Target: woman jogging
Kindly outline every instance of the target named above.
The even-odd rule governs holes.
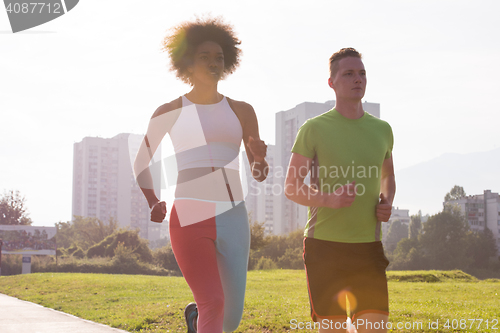
[[[241,320],[243,310],[250,240],[249,223],[239,173],[239,148],[243,139],[253,177],[261,182],[267,177],[268,165],[265,159],[267,146],[260,140],[256,115],[251,105],[230,99],[218,92],[218,82],[237,68],[240,57],[239,41],[231,27],[219,18],[205,18],[177,25],[164,40],[163,44],[170,57],[172,69],[180,80],[191,85],[192,89],[186,94],[159,107],[151,118],[146,135],[137,154],[134,169],[137,180],[151,208],[151,221],[162,222],[167,212],[167,205],[156,196],[149,166],[150,160],[167,132],[171,139],[175,153],[177,172],[175,196],[169,222],[171,245],[179,266],[193,294],[196,303],[187,304],[185,315],[189,333],[197,332],[204,333],[231,332],[237,328]]]

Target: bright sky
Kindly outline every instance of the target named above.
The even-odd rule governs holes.
[[[28,209],[35,225],[51,226],[54,222],[71,220],[73,143],[87,136],[111,137],[123,132],[144,133],[150,116],[158,106],[187,92],[189,88],[169,72],[166,54],[160,52],[160,42],[167,29],[178,23],[208,12],[222,16],[235,27],[242,42],[243,55],[240,69],[219,85],[219,91],[232,98],[250,103],[256,109],[263,141],[274,143],[275,112],[287,110],[303,102],[323,102],[336,98],[327,84],[329,55],[343,47],[355,47],[363,54],[368,80],[367,92],[364,100],[381,104],[381,117],[392,125],[395,137],[394,158],[396,170],[417,164],[448,152],[465,153],[490,150],[499,146],[500,109],[495,99],[500,89],[500,34],[500,1],[426,0],[339,1],[335,0],[289,1],[198,1],[188,0],[180,1],[82,0],[74,9],[58,19],[20,33],[12,34],[6,12],[0,9],[0,190],[16,189],[26,196]]]

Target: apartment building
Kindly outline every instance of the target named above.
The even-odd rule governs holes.
[[[458,199],[449,201],[442,204],[450,204],[458,206],[468,222],[471,230],[478,231],[484,230],[486,228],[491,230],[495,238],[499,255],[500,255],[500,197],[498,193],[494,193],[489,190],[484,190],[483,194],[466,196]]]
[[[168,228],[168,223],[157,224],[150,221],[148,204],[136,182],[132,169],[133,162],[143,137],[142,135],[123,133],[110,138],[90,137],[83,138],[81,142],[74,143],[72,216],[96,217],[105,222],[111,218],[118,221],[119,227],[129,227],[140,230],[140,237],[154,241],[162,235],[169,234],[163,229]],[[160,179],[160,168],[152,171],[154,178]],[[161,149],[158,150],[154,157],[156,161],[161,160]],[[157,194],[160,197],[159,190]]]
[[[268,176],[264,182],[257,182],[251,175],[248,159],[245,151],[241,152],[243,173],[242,174],[243,182],[246,194],[245,201],[247,209],[250,215],[251,222],[255,221],[264,224],[266,234],[274,234],[274,202],[275,196],[273,195],[274,173],[274,163],[275,145],[268,145],[266,159],[269,165],[269,171]]]

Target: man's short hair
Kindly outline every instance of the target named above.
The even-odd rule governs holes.
[[[336,52],[331,56],[329,60],[330,68],[330,77],[334,77],[338,70],[338,65],[340,60],[347,57],[355,57],[361,59],[362,59],[362,55],[356,50],[353,48],[348,47],[350,48],[343,48]]]

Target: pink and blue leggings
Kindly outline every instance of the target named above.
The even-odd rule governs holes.
[[[197,223],[181,227],[175,206],[172,208],[170,219],[170,234],[172,248],[179,266],[192,292],[198,308],[198,333],[232,332],[237,328],[242,318],[250,243],[250,232],[247,212],[244,202],[241,202],[234,207],[213,217]]]

